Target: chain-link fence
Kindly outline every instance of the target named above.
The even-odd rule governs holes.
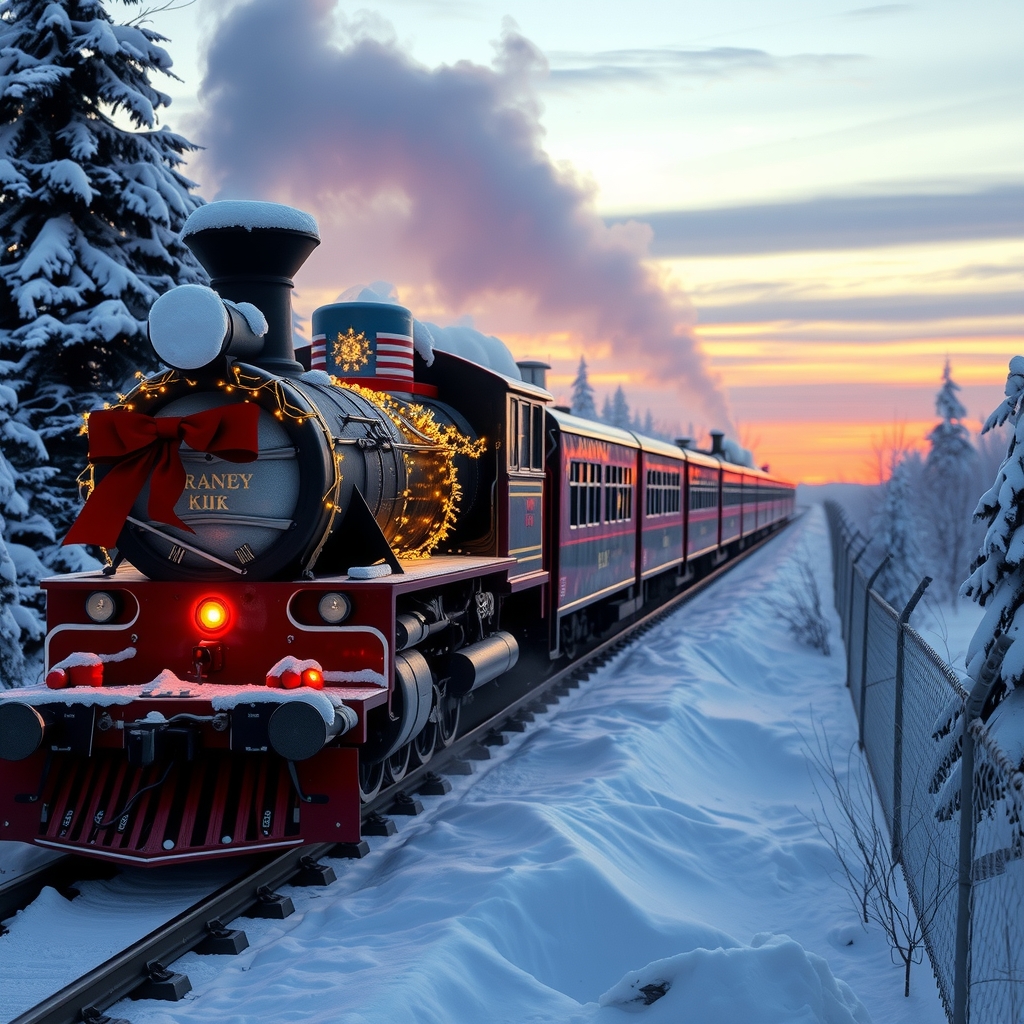
[[[1017,1024],[1024,1020],[1024,865],[1022,858],[1022,826],[1024,819],[1024,777],[979,721],[971,723],[975,739],[974,808],[976,823],[973,834],[971,932],[969,951],[969,1017],[974,1022],[1005,1021]]]
[[[941,753],[935,733],[950,706],[961,709],[967,695],[956,674],[910,626],[903,626],[902,702],[899,786],[898,851],[919,921],[927,922],[925,942],[946,1010],[951,1019],[955,984],[955,941],[957,930],[957,879],[959,848],[959,815],[937,813],[936,781]]]
[[[894,855],[901,865],[948,1018],[955,1024],[1024,1024],[1024,776],[995,742],[986,726],[977,718],[970,724],[973,754],[972,786],[963,788],[959,773],[963,714],[969,696],[958,676],[907,622],[921,590],[902,611],[891,608],[871,587],[873,577],[863,563],[868,541],[853,529],[837,504],[827,503],[834,571],[835,602],[847,650],[848,684],[859,724],[859,735],[891,836]]]

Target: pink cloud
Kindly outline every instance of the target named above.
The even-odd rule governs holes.
[[[652,383],[673,385],[711,421],[726,427],[730,419],[722,395],[691,332],[693,313],[683,294],[665,287],[646,261],[650,230],[636,223],[607,227],[595,213],[591,188],[545,154],[535,83],[548,69],[541,53],[507,23],[492,68],[465,62],[430,69],[416,62],[386,36],[336,22],[332,0],[254,0],[234,8],[219,24],[209,47],[196,134],[206,149],[199,169],[221,198],[273,198],[306,208],[320,217],[325,244],[309,263],[318,284],[342,288],[358,279],[384,278],[429,286],[452,313],[518,302],[550,330],[562,327],[611,348],[618,362]],[[342,26],[345,44],[334,43]]]

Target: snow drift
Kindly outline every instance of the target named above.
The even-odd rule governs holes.
[[[848,985],[833,976],[824,958],[808,952],[790,938],[766,933],[754,937],[750,946],[711,950],[698,949],[653,963],[639,972],[631,973],[601,997],[599,1005],[643,1014],[643,1024],[676,1024],[688,1020],[707,1024],[867,1024],[870,1018]],[[594,1022],[620,1018],[598,1013]]]

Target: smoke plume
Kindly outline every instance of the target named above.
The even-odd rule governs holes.
[[[221,19],[209,46],[196,135],[206,148],[199,171],[220,197],[276,199],[308,209],[319,217],[326,243],[310,262],[312,271],[342,287],[354,278],[385,277],[427,284],[451,312],[470,305],[523,308],[550,327],[573,330],[592,344],[610,346],[616,361],[659,385],[673,384],[718,425],[730,423],[725,404],[691,332],[693,312],[680,292],[664,287],[646,261],[650,230],[635,223],[607,227],[595,213],[591,189],[545,154],[536,90],[548,67],[540,52],[507,21],[491,68],[467,62],[430,69],[411,59],[378,22],[345,22],[331,0],[251,0],[232,9]]]

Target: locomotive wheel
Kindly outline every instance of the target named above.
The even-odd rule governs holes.
[[[561,622],[561,644],[562,652],[569,661],[573,661],[584,647],[590,640],[590,629],[586,616],[580,613],[574,613]]]
[[[424,765],[430,761],[438,744],[440,708],[443,699],[436,683],[433,687],[433,703],[429,719],[424,727],[412,742],[414,755],[419,765]]]
[[[378,795],[384,780],[384,763],[367,764],[361,758],[358,769],[360,798],[363,803],[371,801]]]
[[[386,759],[384,763],[386,779],[394,783],[401,782],[408,773],[412,750],[412,743],[406,743]]]
[[[430,761],[435,749],[437,737],[437,727],[435,721],[429,721],[422,731],[415,737],[412,743],[413,753],[419,765],[424,765]]]
[[[461,710],[461,699],[446,695],[440,701],[438,710],[437,733],[437,742],[441,748],[449,748],[454,741],[458,732]]]

